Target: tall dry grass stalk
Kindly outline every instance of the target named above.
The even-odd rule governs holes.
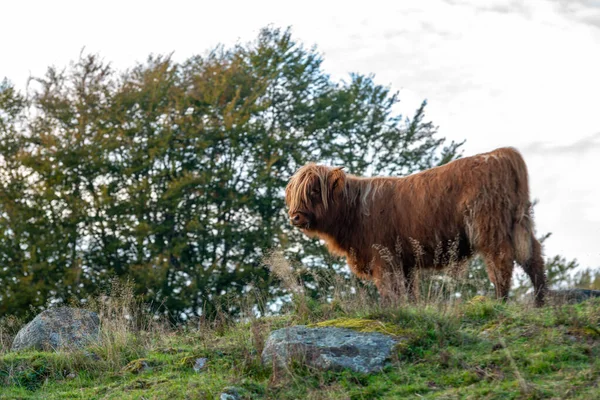
[[[302,279],[301,280],[300,272],[293,268],[292,264],[286,259],[282,251],[272,251],[263,258],[263,264],[267,266],[270,270],[281,282],[284,288],[291,296],[295,308],[294,312],[302,318],[308,317],[309,311],[307,297]]]
[[[286,289],[293,294],[303,294],[304,292],[303,284],[298,273],[294,269],[289,261],[285,257],[282,251],[272,251],[265,256],[263,262],[277,278],[281,280],[285,289]]]
[[[132,282],[124,282],[115,278],[111,280],[109,292],[93,298],[88,299],[87,308],[98,313],[101,323],[99,343],[89,349],[98,355],[107,364],[109,370],[117,370],[130,360],[143,357],[152,347],[160,344],[169,330],[168,324],[165,320],[154,315],[140,300],[135,297]]]
[[[11,350],[12,342],[18,331],[23,324],[23,320],[19,318],[12,316],[8,316],[0,319],[0,354],[4,354]]]

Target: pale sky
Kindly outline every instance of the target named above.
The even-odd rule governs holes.
[[[545,255],[561,254],[570,259],[577,258],[583,266],[600,267],[600,79],[600,0],[534,0],[528,1],[490,0],[340,1],[173,1],[157,3],[150,1],[24,1],[2,1],[0,24],[0,79],[7,77],[20,88],[24,88],[28,75],[42,75],[48,65],[65,66],[82,51],[99,54],[119,69],[130,67],[137,61],[144,61],[150,53],[163,54],[173,52],[176,60],[203,53],[220,43],[228,45],[253,40],[263,26],[291,27],[294,37],[308,46],[315,44],[325,58],[324,69],[336,79],[346,78],[349,72],[374,73],[378,82],[400,91],[401,111],[409,117],[423,99],[428,99],[428,118],[438,125],[440,135],[459,141],[465,139],[464,156],[486,151],[501,146],[514,146],[522,152],[528,164],[532,197],[540,201],[534,212],[538,233],[553,232],[545,244]]]

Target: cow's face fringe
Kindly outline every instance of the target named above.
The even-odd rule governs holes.
[[[315,229],[332,217],[331,213],[337,211],[340,207],[331,207],[332,203],[341,203],[340,200],[345,197],[346,189],[345,181],[346,176],[341,167],[330,168],[326,166],[309,163],[299,169],[290,179],[286,188],[285,200],[288,207],[288,214],[293,224],[307,231]]]

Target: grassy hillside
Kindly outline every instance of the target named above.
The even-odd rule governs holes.
[[[286,316],[256,319],[240,322],[229,321],[224,317],[179,329],[168,329],[156,322],[147,322],[142,329],[133,329],[124,318],[105,318],[103,322],[103,344],[77,353],[12,352],[4,351],[0,358],[0,397],[20,399],[136,399],[217,398],[224,389],[234,386],[244,399],[329,399],[416,398],[446,399],[459,398],[487,399],[556,398],[590,399],[600,397],[600,303],[597,299],[574,305],[550,305],[541,310],[514,303],[502,304],[483,297],[477,297],[461,304],[434,303],[383,308],[373,303],[358,302],[314,304],[296,297],[295,310]],[[318,372],[296,364],[287,371],[275,371],[260,364],[260,354],[270,330],[296,324],[307,324],[350,327],[354,329],[383,331],[403,338],[389,367],[381,373],[367,376],[349,372]],[[209,359],[200,373],[193,370],[194,361],[200,357]],[[106,315],[118,309],[114,306],[100,310]]]

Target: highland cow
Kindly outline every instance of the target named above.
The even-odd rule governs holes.
[[[512,148],[501,148],[490,152],[455,160],[450,163],[404,177],[359,177],[345,173],[342,167],[333,168],[312,163],[303,166],[291,177],[286,189],[285,197],[291,224],[310,236],[316,236],[323,240],[331,253],[345,257],[352,272],[359,278],[373,280],[383,298],[402,292],[415,296],[418,284],[416,277],[420,268],[442,269],[453,262],[463,263],[476,254],[482,254],[490,280],[494,284],[497,297],[506,300],[509,292],[515,260],[524,269],[533,283],[536,306],[543,305],[546,288],[546,278],[540,243],[534,236],[526,165],[518,151]]]

